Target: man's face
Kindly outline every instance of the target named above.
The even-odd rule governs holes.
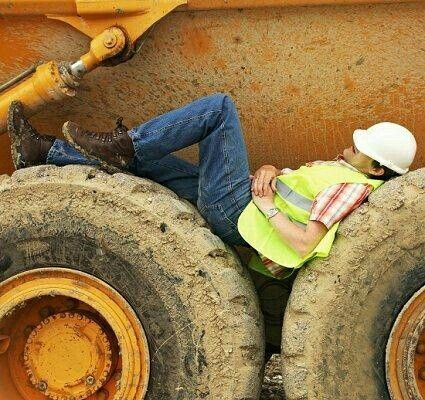
[[[362,153],[356,148],[354,144],[353,145],[343,150],[343,156],[345,161],[360,171],[368,174],[379,175],[379,168],[373,168],[373,159],[366,155]]]

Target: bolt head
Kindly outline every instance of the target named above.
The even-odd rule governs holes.
[[[118,371],[114,374],[113,379],[118,382],[119,381],[121,380],[122,375],[121,371]]]
[[[40,310],[39,314],[41,318],[45,319],[52,315],[54,312],[52,308],[48,306],[45,307],[44,307]]]
[[[110,34],[106,36],[103,43],[105,47],[110,48],[114,47],[115,46],[117,42],[117,38],[112,34]]]
[[[29,325],[25,327],[24,331],[24,335],[27,337],[29,336],[34,329],[36,327],[32,326],[29,326]]]
[[[67,300],[66,298],[65,304],[66,308],[70,310],[75,309],[77,308],[79,303],[77,299],[69,298]]]
[[[47,390],[48,386],[46,382],[44,381],[40,381],[37,386],[38,390],[44,392]]]
[[[90,375],[86,377],[86,381],[87,385],[93,385],[95,382],[95,378],[91,375]]]

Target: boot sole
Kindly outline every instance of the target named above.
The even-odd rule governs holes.
[[[128,173],[127,171],[118,168],[106,162],[100,158],[95,156],[91,154],[79,145],[79,144],[75,142],[69,130],[67,121],[62,128],[62,132],[67,142],[72,145],[75,149],[88,159],[96,161],[100,163],[100,168],[111,174],[120,173]]]

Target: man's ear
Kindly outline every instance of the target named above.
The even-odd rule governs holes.
[[[381,166],[377,167],[370,167],[369,172],[370,175],[379,176],[380,176],[384,175],[385,171],[383,167]]]

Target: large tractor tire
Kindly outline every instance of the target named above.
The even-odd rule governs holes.
[[[301,271],[295,281],[284,319],[282,349],[282,362],[284,386],[287,400],[345,400],[349,399],[376,400],[416,400],[425,398],[425,292],[425,195],[425,168],[390,181],[370,196],[369,202],[363,205],[341,224],[336,242],[328,259],[314,262]]]
[[[232,249],[211,233],[196,209],[170,191],[151,181],[123,174],[109,175],[93,167],[73,166],[62,167],[42,166],[17,171],[11,176],[0,176],[0,399],[14,400],[77,399],[139,400],[143,399],[160,400],[185,399],[255,400],[260,395],[264,358],[263,324],[254,286]]]

